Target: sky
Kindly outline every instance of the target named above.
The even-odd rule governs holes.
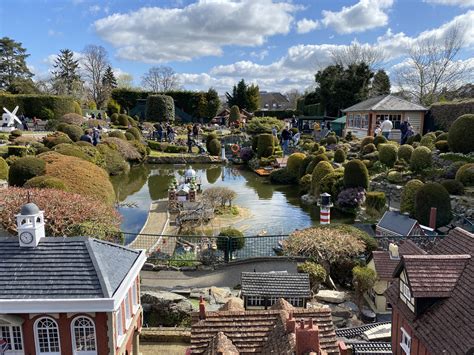
[[[381,65],[393,79],[396,69],[404,65],[406,51],[418,38],[439,39],[456,24],[463,26],[464,44],[458,59],[468,62],[474,69],[474,0],[196,0],[0,0],[0,37],[7,36],[23,44],[29,54],[27,63],[37,78],[47,78],[54,59],[61,49],[69,49],[78,54],[89,44],[100,45],[107,50],[111,64],[116,74],[126,73],[133,76],[135,85],[139,86],[143,75],[151,66],[164,65],[172,67],[178,75],[182,88],[190,90],[206,90],[211,86],[223,94],[243,77],[247,82],[258,84],[261,90],[285,92],[294,89],[303,91],[314,87],[314,74],[321,68],[331,63],[330,51],[356,42],[382,50],[386,59]]]

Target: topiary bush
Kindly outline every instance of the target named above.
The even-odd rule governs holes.
[[[259,158],[264,157],[268,157],[273,155],[275,149],[273,135],[264,133],[265,134],[260,134],[258,138],[257,153],[257,157]]]
[[[65,133],[72,141],[76,142],[80,140],[80,138],[84,133],[83,129],[80,127],[76,125],[64,123],[60,123],[58,126],[58,131]]]
[[[85,123],[85,118],[82,116],[76,113],[69,113],[65,114],[58,120],[60,123],[73,124],[79,126]]]
[[[285,168],[277,169],[273,170],[270,174],[270,181],[275,184],[279,184],[288,185],[295,183],[296,178],[295,177],[286,167]]]
[[[303,153],[294,153],[289,156],[289,157],[287,161],[287,167],[288,173],[296,177],[299,177],[300,169],[306,157],[307,156]]]
[[[308,167],[308,166],[311,162],[315,156],[309,155],[305,157],[305,158],[302,162],[300,166],[299,177],[300,178],[305,175],[307,174],[306,171]]]
[[[450,180],[445,180],[441,182],[441,185],[448,191],[450,195],[463,195],[464,193],[464,185],[460,182],[456,180],[452,179],[448,179]]]
[[[22,187],[26,182],[26,181],[34,177],[42,175],[45,173],[45,163],[40,159],[33,157],[22,157],[13,162],[14,163],[10,166],[8,178],[9,185],[13,186],[17,186]]]
[[[311,190],[311,182],[312,176],[311,174],[307,174],[303,176],[302,176],[299,181],[300,191],[301,194],[306,194],[310,192]]]
[[[133,135],[136,141],[141,139],[141,133],[139,129],[135,127],[130,127],[132,128],[127,129],[126,133],[129,133]]]
[[[379,156],[379,161],[385,165],[392,168],[397,160],[397,154],[398,150],[397,146],[396,146],[392,144],[381,144],[378,146]]]
[[[133,163],[140,162],[142,158],[141,154],[138,151],[136,147],[132,145],[130,141],[124,140],[117,138],[112,137],[108,137],[102,140],[102,144],[107,144],[110,148],[119,152],[126,161]]]
[[[338,149],[337,149],[334,155],[334,162],[339,163],[343,163],[346,159],[346,154],[344,150],[340,148]]]
[[[435,133],[431,132],[429,133],[428,133],[421,138],[420,145],[423,146],[424,146],[432,150],[435,148],[435,144],[436,137]]]
[[[334,169],[330,163],[326,161],[320,161],[316,166],[313,171],[312,173],[311,184],[311,193],[316,196],[319,196],[320,192],[320,184],[322,179],[327,175],[335,171],[334,170]]]
[[[8,175],[9,167],[6,161],[1,156],[0,158],[0,180],[6,180],[8,179]]]
[[[320,148],[320,145],[317,143],[313,143],[311,150],[313,152],[318,152]],[[324,150],[323,154],[325,152]]]
[[[368,143],[362,147],[361,151],[363,155],[369,154],[375,152],[377,149],[374,143]]]
[[[24,146],[16,146],[10,145],[8,146],[7,147],[7,155],[10,156],[15,156],[22,157],[26,156],[28,152],[28,148]]]
[[[377,148],[379,144],[384,144],[388,142],[388,141],[384,136],[380,135],[379,135],[375,137],[374,138],[373,144],[374,144]]]
[[[310,261],[306,261],[302,264],[298,265],[297,269],[299,273],[307,273],[309,277],[311,290],[314,292],[318,292],[320,285],[326,281],[327,275],[326,271],[322,265]]]
[[[307,174],[312,174],[313,171],[317,164],[322,161],[329,161],[328,157],[324,154],[319,154],[315,156],[314,155],[311,161],[308,165],[306,171]]]
[[[105,170],[112,176],[121,174],[126,173],[130,170],[130,166],[120,154],[120,153],[114,150],[105,144],[100,144],[96,147],[103,157],[105,164]]]
[[[411,145],[407,144],[403,144],[405,145],[400,146],[398,150],[398,155],[399,159],[401,159],[406,160],[404,161],[408,163],[411,161],[411,157],[414,150],[414,149]]]
[[[328,145],[337,144],[338,140],[337,142],[337,137],[332,135],[328,136],[327,136],[326,140],[326,144]]]
[[[63,181],[57,178],[49,176],[43,176],[45,175],[41,176],[37,176],[32,178],[27,181],[24,185],[25,188],[44,188],[60,190],[66,191],[67,190],[65,185]]]
[[[225,255],[225,260],[228,261],[232,258],[232,251],[235,251],[241,249],[245,246],[245,239],[243,233],[239,230],[232,227],[228,227],[220,231],[219,236],[216,241],[217,248],[223,251]]]
[[[458,181],[464,185],[466,187],[470,187],[474,186],[474,163],[470,163],[464,165],[460,167],[456,173],[455,177],[456,181]]]
[[[418,172],[424,169],[431,167],[432,163],[432,155],[431,151],[428,147],[422,146],[420,146],[415,149],[412,154],[410,162],[410,166],[413,171],[417,171]]]
[[[415,215],[415,198],[418,191],[424,184],[423,182],[417,179],[414,179],[407,182],[404,187],[401,194],[400,211],[403,213],[409,213],[411,217]]]
[[[367,136],[363,138],[360,145],[361,149],[366,145],[369,144],[374,143],[374,137],[370,136]]]
[[[452,220],[452,216],[450,196],[447,190],[439,183],[431,183],[431,182],[422,186],[418,191],[415,198],[415,217],[422,225],[429,225],[430,213],[432,207],[437,208],[436,228],[446,225]]]
[[[135,136],[131,133],[129,132],[125,132],[125,136],[126,140],[130,141],[134,141],[135,140]]]
[[[320,193],[329,193],[333,198],[337,198],[338,194],[344,189],[344,173],[337,170],[327,175],[320,181],[319,188]]]
[[[48,136],[43,137],[43,143],[46,147],[51,148],[55,146],[56,145],[64,143],[72,143],[72,141],[69,137],[69,136],[62,132],[55,132],[53,133],[46,135]]]
[[[116,122],[117,122],[118,125],[128,127],[129,123],[128,115],[124,114],[119,114]]]
[[[119,114],[117,113],[113,113],[110,117],[111,122],[114,124],[118,124],[118,120]]]
[[[444,140],[446,140],[447,142],[448,138],[448,133],[446,132],[444,132],[436,136],[436,142]]]
[[[449,145],[447,140],[440,140],[435,142],[435,146],[440,152],[445,153],[449,151]]]
[[[368,172],[367,168],[363,162],[357,159],[350,160],[345,166],[344,175],[344,185],[346,188],[357,187],[361,187],[365,189],[368,189],[369,179]]]
[[[108,135],[109,137],[113,137],[121,139],[126,140],[126,138],[124,132],[123,132],[119,130],[114,130],[116,131],[111,131]]]
[[[372,191],[366,193],[366,199],[365,204],[367,207],[375,209],[375,210],[380,212],[384,210],[386,203],[386,196],[384,192]]]
[[[148,95],[146,103],[145,114],[146,120],[154,122],[158,121],[163,122],[171,122],[175,120],[175,110],[174,101],[171,96],[163,95]]]
[[[393,171],[389,171],[387,175],[387,180],[391,183],[395,184],[403,182],[403,178],[402,173],[398,171],[392,170]]]
[[[457,152],[466,154],[474,151],[474,114],[466,114],[459,117],[454,121],[449,129],[448,138],[449,147],[453,152]]]
[[[219,140],[217,139],[213,139],[209,142],[208,147],[208,151],[211,156],[219,156],[221,152],[221,144]]]
[[[282,129],[284,125],[283,121],[274,117],[254,117],[246,124],[246,129],[247,133],[251,134],[272,133],[272,128],[276,126],[278,132]]]

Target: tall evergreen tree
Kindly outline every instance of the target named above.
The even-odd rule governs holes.
[[[104,74],[102,79],[102,83],[104,86],[109,88],[110,90],[116,88],[117,86],[117,81],[115,77],[114,73],[110,65],[109,65],[106,70]]]
[[[381,95],[385,95],[390,93],[391,86],[389,77],[383,69],[377,71],[373,78],[372,85],[372,89],[371,87],[370,93],[372,97]]]
[[[30,84],[34,86],[31,79],[33,75],[26,65],[26,58],[30,55],[26,53],[26,49],[22,47],[22,43],[16,42],[12,39],[8,37],[4,37],[0,39],[0,90],[5,90],[15,92],[15,86],[22,85],[20,86],[25,86],[25,84]]]
[[[251,84],[247,89],[247,110],[251,112],[252,112],[256,111],[259,107],[260,103],[260,96],[259,89],[258,85]]]
[[[54,69],[53,73],[53,88],[56,94],[63,95],[73,95],[78,93],[83,85],[78,71],[79,67],[79,61],[74,59],[74,55],[72,51],[68,49],[62,49],[57,57],[53,65]]]
[[[206,113],[205,117],[211,119],[215,117],[220,106],[220,101],[219,96],[216,90],[212,88],[209,88],[208,92],[206,94],[207,105],[206,109]]]
[[[243,78],[238,84],[233,86],[233,90],[232,94],[226,93],[227,102],[230,107],[235,105],[241,108],[252,112],[258,109],[259,105],[259,90],[258,85],[253,84],[248,87]]]

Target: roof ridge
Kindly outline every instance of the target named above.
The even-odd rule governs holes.
[[[381,103],[385,102],[388,98],[392,96],[391,94],[388,94],[384,96],[384,98],[379,101],[370,108],[372,110],[376,109]],[[379,95],[382,96],[384,95]]]
[[[85,242],[86,247],[90,258],[94,267],[95,271],[100,283],[103,295],[108,298],[112,296],[109,291],[112,288],[108,279],[104,278],[104,276],[102,273],[100,266],[99,261],[96,257],[91,245],[91,240],[87,239]],[[93,239],[95,238],[90,238]]]
[[[131,248],[127,247],[127,246],[114,243],[108,241],[102,240],[96,238],[90,237],[84,237],[90,240],[92,240],[97,243],[104,244],[113,247],[118,248],[132,252],[138,254],[140,254],[140,250],[138,250]]]
[[[432,259],[457,259],[461,260],[466,259],[471,259],[471,255],[467,254],[423,254],[419,255],[406,255],[402,258],[409,259],[429,260]]]

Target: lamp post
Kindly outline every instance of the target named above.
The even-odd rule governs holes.
[[[330,224],[330,210],[333,205],[331,202],[331,195],[327,193],[322,193],[318,202],[318,206],[320,206],[320,224],[323,225]]]

